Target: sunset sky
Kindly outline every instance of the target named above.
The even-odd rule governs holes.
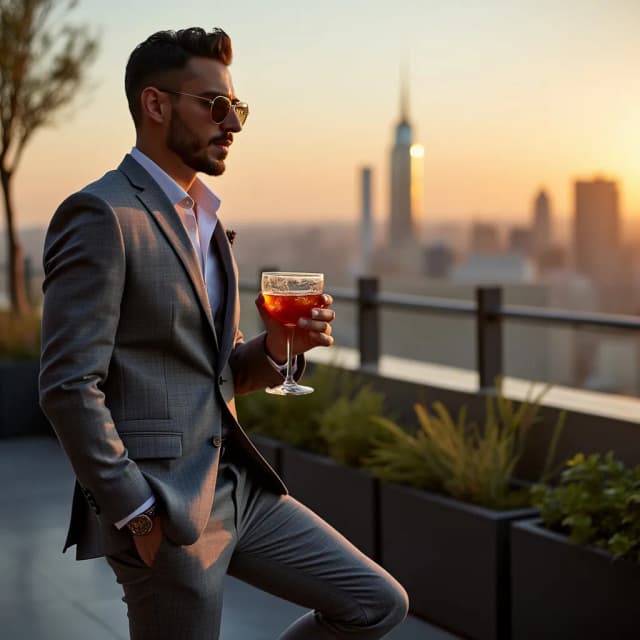
[[[358,210],[357,171],[364,164],[374,167],[374,214],[379,220],[387,217],[388,156],[398,115],[401,65],[409,65],[411,118],[416,140],[425,146],[424,214],[426,219],[526,220],[537,188],[544,186],[551,196],[553,212],[562,217],[572,213],[572,180],[600,175],[620,181],[623,215],[640,221],[640,2],[636,0],[482,0],[359,0],[182,1],[83,0],[73,16],[101,35],[101,51],[91,71],[91,87],[59,121],[58,126],[39,133],[27,149],[14,186],[20,226],[46,224],[59,200],[118,164],[133,143],[134,135],[123,92],[124,67],[131,49],[155,30],[189,26],[222,27],[232,36],[235,57],[232,72],[238,96],[249,103],[251,112],[244,131],[235,138],[224,177],[207,180],[223,200],[222,218],[229,224],[257,221],[356,219]]]

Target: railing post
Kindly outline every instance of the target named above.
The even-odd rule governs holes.
[[[371,277],[360,277],[358,281],[358,337],[360,360],[360,368],[376,372],[379,364],[380,348],[379,312],[378,293],[378,279]]]
[[[479,386],[481,391],[490,391],[495,389],[495,379],[503,374],[503,348],[502,319],[497,312],[502,306],[502,291],[500,287],[478,287],[476,291],[477,313],[476,319],[477,327],[477,366],[479,377]]]

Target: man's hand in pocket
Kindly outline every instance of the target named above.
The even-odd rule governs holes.
[[[153,526],[150,532],[146,535],[133,536],[134,542],[138,553],[143,562],[148,566],[152,567],[155,561],[163,536],[160,517],[156,516],[153,519]]]

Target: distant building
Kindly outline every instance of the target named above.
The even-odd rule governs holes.
[[[364,166],[361,170],[361,212],[360,235],[360,267],[359,271],[363,274],[370,273],[372,266],[373,248],[372,192],[372,169]]]
[[[566,248],[557,245],[553,245],[537,257],[536,262],[539,275],[544,275],[558,271],[564,271],[569,265],[569,261]]]
[[[575,181],[574,249],[575,265],[577,271],[597,284],[603,285],[614,283],[619,275],[619,264],[621,245],[618,188],[616,182],[598,178],[591,181]]]
[[[421,145],[413,143],[413,132],[408,117],[408,90],[405,82],[401,92],[400,119],[396,127],[394,143],[391,152],[389,245],[392,250],[402,250],[414,248],[418,245],[419,231],[419,222],[422,212],[423,174],[424,150]]]
[[[523,227],[514,227],[509,230],[508,250],[509,252],[527,256],[532,253],[532,232],[530,229]]]
[[[448,278],[453,267],[454,261],[454,252],[450,247],[442,243],[438,243],[425,248],[424,253],[424,274],[431,278]]]
[[[546,254],[552,246],[552,231],[551,208],[549,198],[545,190],[539,191],[534,200],[533,214],[532,235],[531,242],[533,255],[538,258]]]
[[[499,230],[497,226],[493,224],[480,222],[474,222],[471,227],[470,248],[470,253],[475,254],[495,254],[502,252]]]

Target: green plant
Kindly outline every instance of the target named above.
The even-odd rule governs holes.
[[[0,311],[0,359],[17,360],[38,359],[40,350],[40,316],[34,312],[21,315],[6,311]]]
[[[372,452],[364,462],[365,466],[381,479],[445,494],[459,500],[496,509],[512,508],[529,504],[528,491],[513,489],[513,476],[515,468],[523,453],[527,434],[533,425],[539,421],[540,403],[548,388],[544,388],[535,398],[528,398],[518,405],[503,395],[500,381],[498,381],[496,395],[487,397],[484,427],[467,422],[467,409],[463,406],[455,421],[441,402],[434,403],[432,413],[422,404],[415,405],[419,428],[416,433],[409,432],[388,419],[378,417],[373,420],[386,431],[385,437],[377,440]],[[563,411],[557,421],[541,480],[549,476],[557,442],[564,425],[565,415]]]
[[[625,557],[640,563],[640,465],[633,468],[626,467],[623,463],[614,459],[613,452],[603,457],[597,453],[586,456],[581,452],[567,462],[558,486],[552,487],[537,485],[532,488],[532,502],[540,509],[545,527],[567,535],[577,544],[590,545],[607,550],[617,557]]]
[[[354,395],[345,395],[339,398],[325,410],[320,420],[320,434],[326,443],[328,455],[341,464],[356,467],[362,467],[364,459],[371,455],[375,442],[381,442],[385,440],[387,431],[372,418],[382,416],[384,395],[375,391],[370,386],[363,386],[356,391]]]
[[[236,401],[241,422],[251,431],[281,440],[297,448],[323,455],[328,455],[340,463],[352,466],[360,466],[363,458],[370,454],[374,440],[384,438],[385,431],[374,423],[370,417],[382,415],[383,395],[364,385],[360,376],[334,365],[316,365],[311,375],[305,377],[305,382],[315,389],[314,394],[284,399],[261,393],[238,397]]]
[[[284,398],[260,392],[237,397],[236,402],[241,423],[251,431],[281,440],[297,448],[320,454],[327,454],[327,445],[320,433],[320,423],[325,412],[340,396],[352,394],[356,382],[355,377],[347,371],[331,365],[316,365],[310,375],[305,375],[305,383],[314,388],[314,393],[305,396]]]

